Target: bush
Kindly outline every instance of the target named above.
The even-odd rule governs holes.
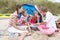
[[[60,14],[60,3],[55,3],[49,2],[46,0],[42,1],[44,0],[17,0],[19,1],[15,0],[0,0],[0,13],[13,13],[11,12],[15,11],[16,4],[21,4],[26,3],[37,4],[40,8],[45,7],[47,7],[49,11],[50,11],[55,15]]]

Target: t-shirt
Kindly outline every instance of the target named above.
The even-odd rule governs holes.
[[[32,16],[32,18],[30,22],[33,24],[35,24],[37,21],[37,17]]]
[[[55,16],[51,15],[53,14],[48,11],[46,14],[45,20],[44,20],[47,24],[46,25],[47,27],[51,27],[55,29],[57,29],[54,17]]]

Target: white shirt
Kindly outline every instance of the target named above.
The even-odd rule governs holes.
[[[46,25],[47,27],[51,27],[55,29],[57,29],[54,17],[55,16],[51,15],[53,14],[48,11],[46,14],[45,20],[44,20],[47,24]]]

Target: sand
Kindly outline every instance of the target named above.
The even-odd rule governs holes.
[[[8,26],[8,19],[0,19],[0,40],[17,40],[21,37],[16,34],[12,37],[8,31],[6,30]],[[30,36],[26,36],[25,40],[60,40],[60,32],[56,33],[50,37],[48,37],[48,36],[41,33],[39,35],[37,31],[34,31],[32,35]]]

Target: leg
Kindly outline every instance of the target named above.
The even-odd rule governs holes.
[[[41,33],[48,35],[50,35],[54,33],[56,31],[52,28],[45,28],[45,26],[44,25],[40,25],[39,27],[38,25],[38,29],[42,32]],[[43,28],[42,29],[42,27],[43,27]]]
[[[24,40],[24,39],[27,34],[28,33],[24,32],[23,33],[22,32],[19,40]]]

